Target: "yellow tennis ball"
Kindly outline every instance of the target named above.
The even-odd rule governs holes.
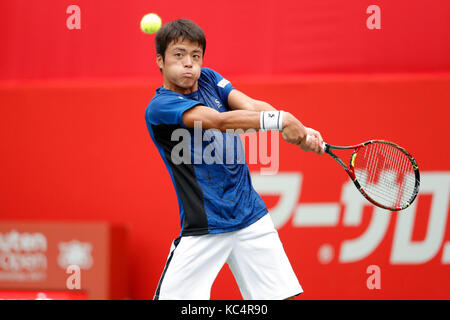
[[[140,23],[141,30],[145,33],[149,33],[151,34],[157,32],[160,28],[162,23],[161,19],[157,14],[153,13],[150,13],[143,16]]]

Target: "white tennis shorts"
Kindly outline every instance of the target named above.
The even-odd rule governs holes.
[[[227,262],[238,284],[243,299],[248,300],[279,300],[300,294],[303,290],[291,266],[270,216],[266,215],[251,225],[243,229],[226,233],[195,236],[184,236],[176,239],[173,243],[163,272],[156,291],[154,299],[159,300],[209,300],[212,285],[223,265]]]

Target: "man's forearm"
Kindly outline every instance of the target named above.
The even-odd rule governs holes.
[[[278,131],[286,130],[290,132],[294,131],[294,134],[300,142],[306,135],[306,130],[302,123],[288,112],[277,111],[275,112],[268,112],[244,110],[235,110],[232,111],[221,113],[217,119],[218,129],[223,132],[229,129],[240,129],[245,130],[252,129],[257,130],[261,129],[268,130],[280,130]],[[271,109],[266,111],[273,111],[273,107],[269,105],[260,105],[264,108],[270,107]]]
[[[250,129],[259,130],[260,128],[260,112],[255,111],[243,110],[235,110],[227,112],[220,113],[218,117],[219,118],[218,127],[219,130],[224,132],[228,129],[238,130],[239,129],[246,130]]]
[[[276,112],[267,112],[275,109],[267,103],[259,103],[258,107],[262,108],[262,111],[248,110],[234,110],[220,113],[216,110],[205,106],[197,106],[185,112],[182,117],[184,124],[188,127],[193,128],[196,122],[200,122],[203,129],[217,129],[223,132],[230,129],[235,130],[239,129],[244,130],[252,129],[257,130],[261,129],[266,130],[278,130],[283,131],[288,141],[298,142],[304,139],[306,135],[306,130],[299,120],[298,120],[288,112],[275,111]]]

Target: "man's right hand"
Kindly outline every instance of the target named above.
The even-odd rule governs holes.
[[[306,128],[307,132],[308,130],[308,134],[306,137],[299,145],[304,151],[311,151],[318,154],[318,155],[322,155],[325,152],[323,148],[323,140],[319,132],[315,130],[310,128]]]
[[[283,125],[282,136],[284,140],[290,143],[298,145],[305,151],[311,151],[316,153],[320,155],[324,153],[323,146],[322,148],[323,140],[321,134],[317,131],[313,129],[304,127],[302,123],[291,114],[289,112],[285,112],[283,116]],[[307,135],[309,137],[307,140]]]
[[[283,125],[282,136],[284,140],[290,143],[298,145],[306,138],[307,133],[306,129],[299,120],[295,118],[292,114],[288,112],[284,112],[283,117]]]

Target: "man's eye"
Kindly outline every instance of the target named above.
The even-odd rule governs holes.
[[[196,59],[200,59],[200,55],[194,55],[195,60]]]
[[[182,54],[180,53],[176,53],[175,56],[178,57],[182,57]]]

